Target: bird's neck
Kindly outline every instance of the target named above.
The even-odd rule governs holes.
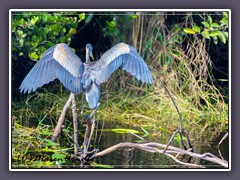
[[[89,50],[87,48],[86,53],[86,63],[90,63],[90,59]]]

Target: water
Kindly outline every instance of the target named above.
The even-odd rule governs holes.
[[[115,168],[176,168],[187,168],[178,164],[170,158],[162,154],[147,152],[138,149],[130,148],[122,149],[115,151],[96,160],[97,163],[102,164],[106,164],[110,165]],[[229,160],[229,156],[228,139],[224,141],[220,148],[221,156],[219,153],[218,148],[218,144],[221,139],[224,135],[224,133],[220,134],[218,138],[214,141],[207,141],[208,135],[203,135],[202,137],[198,137],[195,135],[190,133],[191,141],[195,152],[202,154],[208,152],[213,154],[218,157],[222,156],[225,160]],[[119,134],[111,132],[104,132],[100,142],[96,148],[99,148],[100,150],[105,149],[115,144],[122,142],[132,142],[137,143],[140,139],[136,137],[131,134]],[[167,144],[172,135],[168,135],[164,138],[159,136],[157,137],[150,135],[145,139],[149,142],[155,142],[163,144]],[[205,161],[193,158],[192,158],[190,162],[200,164],[205,166],[208,168],[223,168],[222,166],[214,164],[210,162]],[[183,148],[181,144],[177,139],[171,145],[178,147]],[[186,162],[189,160],[189,157],[184,157],[183,161]]]
[[[153,169],[176,168],[186,168],[186,166],[179,165],[175,161],[168,157],[162,154],[147,152],[138,149],[130,148],[122,148],[101,157],[93,160],[89,165],[81,166],[81,162],[71,161],[67,161],[63,164],[59,165],[63,168],[108,168],[121,169],[125,168],[129,169],[134,168],[134,169],[143,168]],[[139,143],[141,139],[133,135],[133,134],[115,131],[110,131],[114,128],[129,129],[137,130],[140,132],[139,137],[144,135],[144,131],[135,127],[125,127],[121,125],[108,125],[110,124],[104,126],[105,131],[98,130],[94,141],[91,142],[95,148],[101,151],[114,145],[123,142]],[[229,161],[229,142],[227,138],[220,147],[220,153],[219,155],[218,144],[225,133],[221,133],[214,141],[209,141],[209,134],[205,134],[199,137],[198,133],[193,134],[192,132],[189,132],[194,151],[200,154],[208,152],[213,154],[218,157],[222,156],[225,160]],[[143,138],[149,142],[154,142],[163,144],[167,144],[172,134],[155,136],[150,134]],[[222,166],[198,159],[192,158],[190,163],[194,163],[203,165],[209,168],[223,168]],[[181,144],[178,139],[180,138],[176,138],[171,145],[175,147],[179,147],[183,149]],[[64,138],[60,140],[64,146],[69,147],[69,139]],[[83,138],[84,130],[80,130],[81,134],[79,137],[79,143],[81,146]],[[16,167],[20,164],[22,165],[26,162],[17,161],[12,162]],[[188,162],[189,157],[184,157],[183,162]],[[100,133],[102,135],[99,142]],[[74,152],[68,151],[72,154]],[[177,158],[181,160],[181,157]]]

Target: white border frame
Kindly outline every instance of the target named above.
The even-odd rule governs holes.
[[[123,169],[68,169],[26,169],[12,169],[11,165],[12,161],[11,158],[12,153],[11,152],[11,143],[12,139],[11,132],[11,121],[12,123],[11,115],[12,89],[12,68],[11,70],[12,65],[11,52],[12,54],[11,44],[12,40],[11,31],[12,27],[11,20],[12,12],[32,12],[34,11],[41,12],[47,11],[56,12],[60,11],[65,12],[77,11],[78,12],[106,12],[110,11],[115,12],[158,12],[162,11],[167,12],[192,12],[196,11],[201,12],[212,12],[216,11],[220,12],[227,11],[229,14],[229,50],[228,48],[229,54],[229,64],[228,62],[229,70],[229,75],[228,73],[229,80],[229,84],[228,86],[230,90],[231,86],[231,10],[229,9],[10,9],[9,12],[9,171],[231,171],[231,91],[229,90],[228,122],[229,136],[229,168],[227,169]]]

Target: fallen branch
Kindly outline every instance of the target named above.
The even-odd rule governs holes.
[[[192,152],[189,150],[185,150],[171,146],[168,146],[168,148],[164,153],[164,149],[165,149],[167,145],[158,143],[143,143],[141,144],[126,142],[122,143],[120,143],[112,146],[102,151],[98,152],[91,157],[90,158],[90,159],[94,159],[105,155],[117,150],[121,148],[134,148],[153,153],[158,153],[163,154],[171,158],[176,162],[182,165],[193,168],[205,168],[205,166],[196,164],[183,162],[178,159],[177,160],[177,156],[182,155],[189,155],[189,156],[218,164],[226,168],[228,167],[228,162],[219,158],[215,156],[210,153],[199,154],[194,152]]]
[[[53,134],[51,140],[54,142],[56,142],[56,140],[62,129],[62,125],[65,119],[65,118],[67,111],[71,104],[72,100],[72,98],[74,95],[75,94],[71,93],[65,105],[59,118]]]

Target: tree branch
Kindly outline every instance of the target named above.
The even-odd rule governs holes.
[[[112,146],[102,151],[98,152],[89,159],[94,159],[105,155],[117,150],[121,148],[133,148],[140,149],[147,152],[164,154],[166,156],[171,158],[176,162],[185,166],[193,168],[205,168],[205,166],[196,164],[183,162],[178,159],[177,158],[178,155],[189,155],[189,156],[218,164],[226,168],[228,167],[228,162],[219,158],[215,156],[210,153],[199,154],[194,152],[192,152],[189,150],[185,150],[171,146],[168,146],[168,148],[164,153],[164,149],[165,149],[167,145],[158,143],[143,143],[141,144],[127,142],[121,143]]]

